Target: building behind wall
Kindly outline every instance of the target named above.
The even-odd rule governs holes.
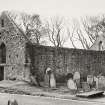
[[[90,50],[100,51],[104,51],[105,49],[105,33],[100,33],[102,34],[98,35],[95,41],[91,47],[90,46]]]

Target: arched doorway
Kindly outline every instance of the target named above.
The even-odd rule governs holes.
[[[4,43],[3,42],[0,46],[0,63],[6,63],[6,47]]]
[[[4,43],[3,42],[0,46],[0,81],[4,79],[4,68],[3,64],[6,64],[6,47]]]

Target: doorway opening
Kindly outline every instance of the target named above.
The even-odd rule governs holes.
[[[3,42],[0,46],[0,81],[4,80],[4,70],[6,62],[6,47],[4,43]]]
[[[0,66],[0,81],[4,80],[4,66]]]

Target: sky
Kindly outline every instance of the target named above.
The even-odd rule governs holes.
[[[68,17],[77,17],[85,15],[91,15],[95,14],[96,15],[101,13],[105,13],[105,0],[0,0],[0,12],[4,11],[5,10],[14,10],[23,12],[36,13],[37,13],[43,16],[60,15]]]
[[[78,18],[82,16],[91,15],[96,15],[94,16],[105,13],[105,0],[0,0],[0,12],[5,11],[3,10],[7,10],[12,11],[10,10],[16,11],[29,13],[38,14],[43,17],[56,16],[63,16],[69,19],[70,18]],[[68,43],[67,45],[69,46]]]

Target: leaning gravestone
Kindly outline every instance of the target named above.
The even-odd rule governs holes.
[[[75,81],[74,83],[73,79],[69,78],[71,79],[68,79],[67,84],[67,86],[71,93],[73,94],[77,91],[77,87]]]
[[[76,82],[77,88],[80,88],[80,73],[77,71],[76,71],[73,76],[73,80]]]

